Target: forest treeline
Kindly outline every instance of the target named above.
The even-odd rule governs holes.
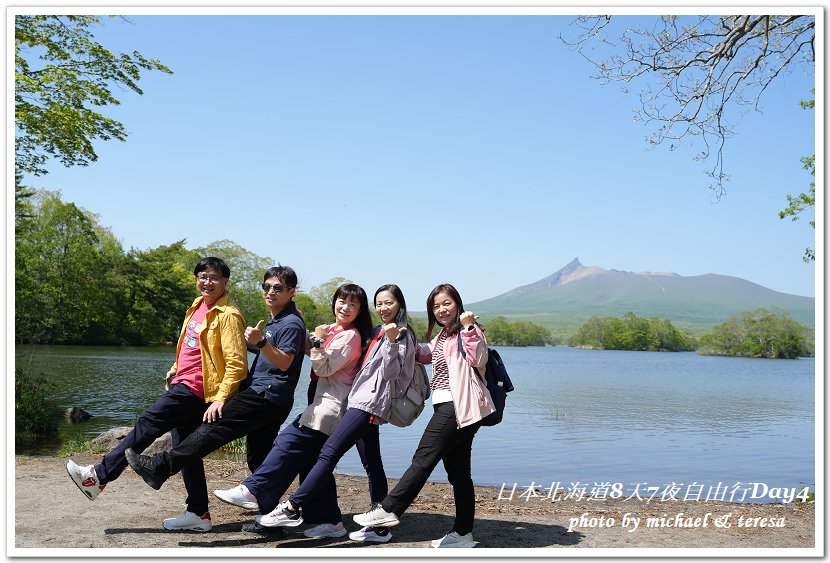
[[[268,317],[260,286],[263,272],[277,263],[271,258],[259,256],[228,240],[220,240],[196,249],[186,249],[184,240],[146,250],[130,249],[125,251],[111,230],[101,225],[96,215],[60,198],[59,192],[21,188],[18,177],[15,214],[15,339],[17,343],[52,344],[137,345],[163,344],[176,341],[184,312],[197,295],[191,269],[202,256],[214,255],[223,258],[233,270],[228,289],[250,326]],[[643,319],[630,312],[622,318],[592,317],[570,338],[570,346],[604,349],[666,351],[698,350],[701,354],[757,357],[790,358],[813,354],[813,332],[780,311],[761,309],[741,314],[716,327],[697,341],[665,319]],[[498,317],[482,320],[491,345],[538,346],[561,344],[547,328],[525,321]],[[295,300],[309,328],[333,321],[329,300],[337,286],[349,280],[336,277],[316,287],[298,289]],[[412,326],[421,341],[426,334],[426,320],[421,317],[411,317]]]
[[[715,326],[712,333],[702,336],[699,341],[698,352],[703,355],[737,356],[782,359],[794,359],[800,357],[815,356],[814,331],[809,327],[800,324],[784,312],[776,309],[759,308],[753,311],[742,312],[722,324]]]
[[[247,323],[253,325],[268,314],[260,287],[263,273],[277,262],[271,258],[259,256],[228,240],[220,240],[195,249],[186,249],[184,240],[146,250],[124,249],[111,230],[101,225],[96,215],[60,198],[59,193],[46,190],[29,190],[20,186],[18,177],[15,217],[16,248],[15,253],[15,339],[17,343],[39,344],[140,345],[162,344],[176,341],[184,312],[197,295],[192,273],[194,265],[202,256],[218,256],[227,262],[232,272],[228,290],[239,306]],[[329,303],[336,287],[349,280],[336,277],[318,286],[298,289],[295,300],[310,330],[320,324],[334,322]],[[488,337],[502,345],[542,345],[554,343],[548,330],[532,323],[497,318],[487,323]],[[411,317],[410,322],[420,341],[426,334],[426,320],[420,317]],[[375,288],[365,288],[371,295]],[[372,310],[375,323],[380,322]]]
[[[683,331],[675,328],[669,320],[659,318],[645,319],[628,312],[623,318],[608,317],[593,317],[584,323],[569,342],[572,347],[615,350],[656,351],[688,351],[697,350],[700,355],[715,355],[789,359],[814,355],[813,333],[810,328],[799,324],[781,310],[760,308],[750,312],[744,312],[713,328],[713,332],[702,336],[699,341]]]
[[[649,351],[690,351],[696,349],[696,341],[692,336],[674,327],[670,321],[660,318],[644,319],[630,312],[621,318],[598,316],[592,317],[586,321],[570,339],[569,344],[574,347],[598,349]]]

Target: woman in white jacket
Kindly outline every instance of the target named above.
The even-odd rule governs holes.
[[[433,364],[433,378],[430,384],[434,411],[413,457],[411,464],[391,493],[374,510],[354,516],[354,521],[363,526],[396,526],[399,522],[399,518],[415,499],[439,461],[443,463],[453,490],[456,509],[455,520],[452,530],[443,537],[432,542],[433,548],[475,547],[472,534],[475,502],[474,486],[471,477],[471,450],[473,440],[483,418],[496,410],[485,383],[476,373],[476,368],[483,378],[488,356],[486,339],[472,312],[465,311],[458,291],[451,284],[441,284],[434,288],[427,299],[428,328],[427,335],[429,339],[436,324],[443,328],[428,346],[420,346],[417,356],[417,361]],[[459,340],[465,352],[459,350]]]

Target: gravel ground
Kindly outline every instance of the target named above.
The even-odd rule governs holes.
[[[14,535],[8,539],[9,555],[63,554],[93,556],[108,552],[72,552],[80,548],[112,548],[123,556],[143,556],[173,552],[173,556],[191,553],[180,548],[212,548],[212,555],[238,555],[241,549],[259,548],[279,549],[282,556],[307,556],[309,548],[342,548],[313,555],[369,555],[368,549],[413,549],[400,554],[415,555],[420,547],[427,554],[435,554],[428,541],[442,536],[452,525],[453,502],[451,488],[444,483],[428,483],[412,507],[404,514],[389,543],[366,545],[343,539],[308,539],[300,533],[305,525],[287,532],[281,539],[251,537],[241,532],[242,524],[253,521],[254,513],[218,501],[210,503],[214,527],[210,533],[170,532],[161,528],[161,520],[181,512],[185,495],[181,479],[173,477],[158,491],[151,489],[129,468],[92,503],[83,496],[67,476],[62,457],[15,457]],[[541,555],[539,550],[590,549],[597,555],[625,555],[632,548],[670,550],[670,555],[702,555],[701,548],[749,548],[749,555],[820,555],[821,545],[816,549],[815,504],[735,504],[711,502],[612,500],[560,500],[552,502],[542,493],[538,498],[501,500],[498,489],[477,486],[476,549],[492,548],[496,554]],[[346,528],[357,530],[351,515],[365,511],[369,502],[365,477],[337,475],[338,491]],[[243,463],[206,459],[210,490],[235,486],[247,473]],[[642,519],[636,531],[622,525],[625,515]],[[95,463],[100,456],[83,454],[72,457],[79,464]],[[659,527],[645,525],[649,517],[682,524]],[[778,524],[782,527],[744,527],[737,524],[749,518],[753,524]],[[714,520],[727,516],[728,527],[718,527]]]

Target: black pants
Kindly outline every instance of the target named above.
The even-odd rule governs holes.
[[[275,438],[281,426],[290,412],[290,407],[279,406],[249,388],[235,395],[224,404],[222,411],[222,418],[212,423],[203,423],[184,440],[172,449],[165,458],[172,475],[182,468],[204,457],[215,450],[237,438],[247,435],[247,460],[249,468],[252,472],[260,466],[270,451]]]
[[[184,383],[174,385],[139,417],[129,434],[94,467],[102,485],[117,479],[128,465],[124,452],[128,447],[141,454],[154,440],[168,431],[172,431],[173,446],[185,440],[197,428],[208,405],[203,399],[197,396]],[[182,468],[182,477],[188,494],[187,501],[187,510],[200,515],[208,510],[208,495],[203,464],[201,458]]]
[[[434,413],[426,427],[409,467],[396,486],[381,503],[385,510],[400,516],[414,501],[439,461],[443,462],[449,481],[453,488],[456,512],[453,530],[462,536],[472,531],[475,511],[475,493],[471,475],[471,451],[473,439],[480,426],[480,422],[458,429],[453,402],[446,402],[434,406]]]

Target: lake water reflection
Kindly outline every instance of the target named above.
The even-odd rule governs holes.
[[[508,484],[550,486],[552,482],[570,483],[621,482],[628,488],[632,484],[702,483],[706,485],[763,482],[773,487],[815,483],[815,451],[814,359],[768,360],[705,357],[692,353],[657,353],[578,350],[565,347],[527,348],[499,348],[517,390],[510,394],[503,424],[478,431],[473,450],[473,477],[476,484]],[[173,362],[173,348],[47,347],[17,346],[17,365],[47,372],[55,383],[55,396],[62,406],[80,406],[96,416],[89,422],[62,428],[64,437],[79,432],[92,436],[113,426],[129,424],[163,391],[162,376]],[[406,430],[386,425],[381,430],[384,463],[389,477],[399,477],[407,467],[430,413],[426,412]],[[306,362],[296,396],[292,418],[304,408],[309,366]],[[341,461],[338,471],[357,474],[364,472],[353,450]],[[55,453],[58,443],[42,444],[38,453]],[[446,480],[441,466],[433,473],[434,480]]]

